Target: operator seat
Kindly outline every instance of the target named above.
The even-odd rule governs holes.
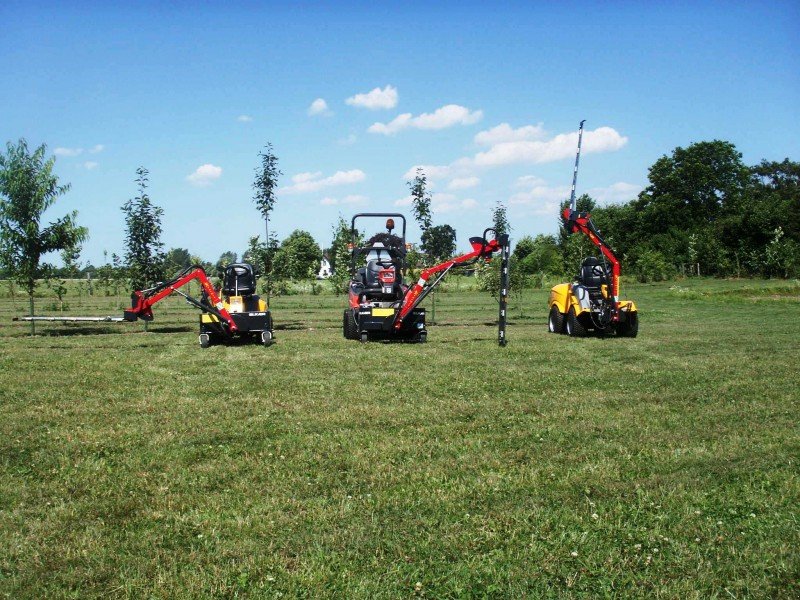
[[[608,279],[605,265],[600,260],[593,256],[589,256],[582,262],[578,278],[578,281],[587,288],[593,290],[599,290],[602,285],[608,283]]]
[[[240,296],[251,295],[256,292],[256,276],[252,266],[246,263],[233,263],[226,268],[223,276],[222,293],[229,296]]]

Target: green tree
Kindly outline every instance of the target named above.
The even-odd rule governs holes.
[[[596,248],[587,237],[579,233],[569,233],[562,225],[559,217],[558,244],[562,259],[562,272],[568,274],[577,273],[581,262],[585,257],[599,253]],[[596,202],[587,194],[583,194],[576,199],[576,209],[580,212],[590,212],[594,218]],[[561,211],[569,205],[569,200],[564,200],[561,205]]]
[[[510,234],[511,227],[507,217],[507,208],[503,203],[498,200],[495,205],[492,213],[493,217],[493,227],[498,237],[504,234]]]
[[[248,247],[242,255],[242,262],[249,263],[260,273],[265,273],[268,266],[269,258],[269,249],[267,244],[260,240],[260,236],[254,236],[249,238]]]
[[[220,256],[215,265],[214,269],[220,277],[229,265],[237,262],[238,256],[236,252],[230,251],[224,251]]]
[[[267,143],[264,148],[258,155],[261,164],[255,169],[255,177],[252,187],[254,191],[253,199],[258,210],[261,214],[265,221],[265,237],[268,249],[272,246],[269,230],[269,214],[273,210],[276,200],[276,193],[278,185],[278,180],[282,173],[278,167],[278,159],[273,150],[272,143]],[[272,253],[268,250],[268,257],[265,263],[265,273],[268,277],[272,267],[271,263]]]
[[[183,248],[172,248],[166,252],[164,263],[164,270],[167,276],[171,276],[195,264],[192,259],[192,256],[188,250]]]
[[[122,209],[125,214],[126,228],[126,249],[125,258],[128,276],[134,289],[140,289],[164,279],[164,257],[163,244],[160,239],[162,231],[161,220],[163,209],[153,204],[147,192],[149,172],[143,166],[136,170],[137,176],[138,195],[124,204]]]
[[[411,193],[412,201],[412,211],[423,236],[432,225],[431,202],[431,197],[427,190],[427,177],[422,168],[417,168],[415,178],[407,183]],[[421,246],[423,251],[428,252],[423,240]]]
[[[450,258],[454,255],[456,248],[456,231],[449,225],[445,224],[430,227],[422,233],[422,244],[428,254],[431,264],[435,264],[446,260]]]
[[[34,301],[33,296],[38,280],[49,276],[53,268],[50,264],[41,262],[42,256],[47,253],[76,247],[88,237],[87,229],[76,224],[77,212],[74,211],[40,228],[43,213],[51,207],[59,197],[69,190],[69,184],[60,185],[57,178],[53,173],[55,158],[46,158],[46,145],[42,145],[30,153],[25,139],[20,139],[17,144],[8,143],[6,153],[0,155],[0,264],[7,274],[26,290],[29,298],[30,316],[34,315]],[[31,320],[31,333],[35,334],[35,323]]]
[[[322,255],[322,251],[310,233],[300,230],[294,230],[282,243],[275,255],[273,266],[276,276],[294,279],[307,279],[316,275]]]
[[[349,268],[351,255],[350,243],[352,242],[350,225],[340,215],[337,222],[332,228],[332,241],[328,256],[331,264],[332,274],[329,279],[331,285],[336,294],[344,293],[346,290],[346,286],[350,278]],[[356,244],[362,243],[362,236],[357,234]]]
[[[540,280],[547,275],[557,275],[563,273],[563,266],[557,240],[553,235],[538,234],[533,240],[529,237],[522,239],[515,249],[514,256],[518,261],[518,268],[527,274],[541,274]]]
[[[535,243],[532,237],[525,235],[515,245],[512,254],[515,257],[519,260],[523,260],[535,250]]]

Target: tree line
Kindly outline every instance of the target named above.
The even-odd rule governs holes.
[[[725,277],[751,276],[789,278],[800,276],[800,164],[786,159],[780,162],[763,160],[758,165],[746,166],[732,142],[716,140],[678,148],[658,159],[649,169],[649,184],[636,198],[624,203],[600,206],[587,194],[577,200],[577,210],[589,212],[604,238],[621,260],[624,272],[634,275],[642,282],[665,280],[679,276],[702,275]],[[525,236],[516,243],[514,254],[521,270],[527,274],[570,275],[575,273],[582,257],[598,253],[584,236],[570,235],[560,228],[558,235]]]
[[[595,223],[623,262],[624,272],[634,274],[642,281],[664,280],[680,275],[795,277],[800,276],[800,164],[786,159],[781,162],[762,160],[758,165],[746,166],[733,143],[717,140],[677,148],[657,160],[648,170],[649,185],[632,201],[600,207],[588,194],[577,199],[578,210],[591,212]],[[343,291],[348,275],[350,227],[341,216],[331,230],[331,244],[323,251],[308,231],[296,230],[281,241],[269,229],[269,216],[275,205],[278,179],[282,174],[270,143],[260,152],[253,185],[253,202],[265,221],[264,239],[255,235],[241,254],[228,250],[212,265],[184,248],[163,249],[161,221],[163,210],[151,201],[148,191],[149,173],[143,166],[136,170],[137,195],[122,205],[126,228],[124,257],[113,254],[99,267],[79,265],[80,250],[89,232],[79,225],[74,211],[43,226],[42,214],[70,189],[53,174],[54,157],[48,158],[45,144],[31,151],[23,138],[0,154],[0,276],[16,281],[28,294],[33,312],[33,294],[38,281],[73,277],[89,273],[105,282],[124,282],[136,290],[163,280],[196,263],[214,276],[237,259],[254,264],[266,278],[264,286],[269,294],[281,280],[314,278],[324,252],[331,264],[333,289]],[[515,245],[512,268],[520,277],[515,287],[524,287],[528,276],[573,275],[582,258],[597,251],[583,236],[568,236],[561,227],[557,235],[522,236]],[[409,183],[412,212],[421,232],[421,242],[407,254],[412,271],[443,261],[456,253],[456,231],[448,224],[434,225],[426,174],[420,169]],[[498,202],[493,209],[494,227],[500,233],[511,231],[504,204]],[[43,261],[43,256],[59,252],[64,266],[60,268]]]

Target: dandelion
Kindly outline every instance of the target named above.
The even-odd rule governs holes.
[[[578,557],[578,552],[576,551],[572,551],[571,553],[571,557],[575,558]]]
[[[420,592],[422,589],[422,584],[419,580],[415,585],[414,588],[416,592]]]
[[[698,537],[696,537],[695,540],[695,542],[699,543],[702,540]]]

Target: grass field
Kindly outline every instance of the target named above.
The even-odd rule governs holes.
[[[41,325],[35,338],[10,317],[24,313],[25,301],[0,299],[0,592],[4,597],[261,598],[457,598],[490,597],[792,598],[800,596],[800,435],[800,287],[797,282],[690,280],[658,285],[627,285],[623,291],[641,307],[641,325],[638,339],[573,339],[546,333],[546,291],[529,291],[512,315],[507,348],[496,346],[496,303],[484,294],[452,290],[437,297],[437,322],[424,345],[361,344],[341,338],[342,298],[326,295],[284,296],[273,301],[276,345],[198,348],[196,311],[174,298],[159,306],[147,334],[140,324]],[[69,299],[72,314],[118,314],[111,298]]]

